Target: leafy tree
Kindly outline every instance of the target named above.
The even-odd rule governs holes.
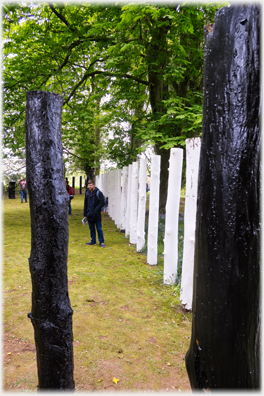
[[[161,185],[160,206],[164,209],[166,203],[169,149],[173,147],[184,147],[185,139],[201,134],[202,118],[203,48],[204,36],[204,25],[213,21],[218,6],[214,4],[173,4],[169,6],[134,4],[117,4],[113,6],[78,3],[73,5],[44,3],[30,6],[8,4],[4,5],[4,89],[5,111],[3,144],[17,153],[24,147],[24,125],[25,93],[29,90],[49,90],[62,94],[64,98],[62,127],[64,151],[72,153],[78,166],[98,167],[103,155],[116,161],[121,166],[133,161],[149,142],[154,145],[156,153],[161,155]],[[109,130],[114,135],[109,137]]]

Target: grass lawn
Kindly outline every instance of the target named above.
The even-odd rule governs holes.
[[[89,228],[81,224],[83,207],[84,194],[78,195],[72,200],[72,214],[69,218],[69,236],[68,269],[69,294],[73,311],[74,357],[74,374],[76,391],[167,391],[191,391],[184,359],[189,346],[191,331],[191,314],[182,312],[179,300],[179,287],[163,285],[163,262],[161,251],[158,266],[148,266],[146,253],[136,253],[136,246],[130,244],[124,233],[120,232],[107,214],[103,213],[103,226],[106,248],[95,246],[85,246],[85,242],[90,241]],[[30,255],[31,235],[29,203],[21,204],[19,195],[14,199],[8,199],[7,194],[3,201],[3,239],[2,290],[3,312],[2,318],[3,330],[3,379],[2,387],[4,391],[36,391],[38,380],[33,327],[27,315],[31,310],[31,281],[28,260]],[[182,246],[182,237],[178,245]]]

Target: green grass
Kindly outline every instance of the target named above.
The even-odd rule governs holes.
[[[163,284],[163,256],[162,237],[164,221],[160,221],[158,266],[148,266],[146,254],[136,253],[136,246],[129,243],[129,239],[120,232],[107,214],[103,214],[103,229],[105,237],[106,248],[84,245],[90,240],[89,227],[81,224],[84,195],[76,195],[72,203],[72,214],[69,218],[69,237],[68,270],[69,292],[73,312],[74,356],[74,374],[77,391],[104,390],[150,390],[154,391],[179,389],[191,391],[185,367],[184,358],[188,348],[191,329],[191,314],[183,314],[179,300],[179,288],[175,285],[168,286]],[[31,282],[28,261],[30,254],[31,234],[29,204],[21,203],[18,195],[16,199],[11,200],[6,197],[3,201],[3,317],[4,345],[3,386],[4,390],[36,391],[37,377],[33,327],[26,314],[31,311]],[[113,383],[113,378],[119,379],[117,384]]]

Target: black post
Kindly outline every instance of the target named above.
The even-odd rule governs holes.
[[[82,194],[82,176],[80,176],[80,194]]]
[[[72,177],[72,186],[75,190],[75,177]]]
[[[73,390],[75,386],[73,376],[73,354],[72,311],[68,294],[67,262],[69,233],[68,228],[68,218],[67,195],[64,178],[63,156],[61,138],[61,115],[63,100],[61,96],[48,92],[32,91],[27,93],[26,102],[26,158],[27,180],[30,199],[31,229],[31,251],[29,262],[32,284],[32,312],[28,315],[31,319],[34,329],[37,356],[38,378],[38,389],[43,390]]]
[[[199,170],[194,275],[193,316],[191,345],[185,358],[192,389],[231,390],[260,389],[260,383],[260,223],[260,5],[247,3],[242,5],[233,5],[223,8],[217,13],[213,31],[207,35],[205,53],[203,130]]]
[[[16,182],[14,181],[9,181],[8,191],[9,199],[13,199],[17,198],[15,196],[15,186]]]

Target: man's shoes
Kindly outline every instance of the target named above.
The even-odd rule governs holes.
[[[91,240],[89,243],[85,243],[85,245],[96,245],[96,243],[93,243]]]
[[[106,247],[107,246],[103,243],[100,243],[101,248],[102,247]]]

